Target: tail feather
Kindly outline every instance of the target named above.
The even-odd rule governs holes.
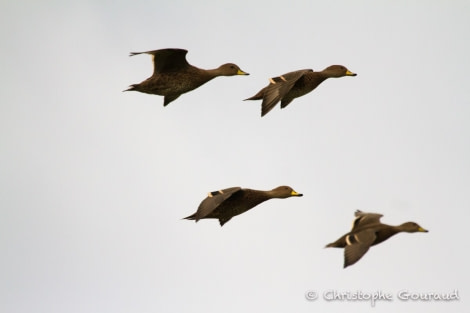
[[[246,99],[244,99],[244,101],[247,100],[262,100],[264,96],[264,94],[265,88],[264,88],[258,92],[258,93],[251,97]]]
[[[196,223],[199,219],[197,217],[197,212],[193,214],[182,219],[192,220],[196,220]]]
[[[137,84],[133,84],[131,85],[130,85],[128,89],[124,90],[123,91],[123,92],[128,91],[137,91]]]
[[[345,248],[347,245],[346,238],[345,240],[346,236],[347,235],[343,236],[337,240],[326,245],[325,248],[331,247],[336,248]]]

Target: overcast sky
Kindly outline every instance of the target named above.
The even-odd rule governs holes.
[[[0,311],[9,313],[236,312],[462,312],[468,308],[469,285],[468,226],[470,203],[470,85],[470,3],[466,1],[275,1],[84,1],[3,1],[0,5],[0,83]],[[149,55],[129,57],[129,53],[170,47],[188,49],[187,61],[201,68],[214,68],[231,61],[251,75],[218,78],[163,107],[163,97],[122,90],[149,77],[153,71]],[[180,219],[193,213],[209,191],[235,186],[266,190],[288,184],[305,197],[268,201],[220,227],[216,220],[189,221]],[[343,270],[343,250],[323,247],[350,230],[355,209],[383,214],[382,222],[394,225],[413,220],[431,232],[399,235],[373,248],[356,264]],[[260,101],[242,101],[267,85],[268,78],[303,68],[321,70],[332,64],[342,64],[359,76],[327,80],[314,91],[281,110],[278,106],[261,119]],[[390,293],[394,299],[371,306],[370,301],[326,301],[323,294],[330,290],[341,292]],[[416,293],[460,293],[460,301],[404,301],[396,298],[401,289]],[[307,290],[319,294],[317,301],[306,301]]]

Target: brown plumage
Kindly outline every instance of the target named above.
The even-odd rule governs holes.
[[[138,91],[143,93],[154,94],[164,96],[164,106],[175,100],[182,94],[188,92],[197,88],[216,77],[221,76],[250,75],[243,71],[236,65],[232,63],[228,63],[220,66],[219,68],[207,70],[198,68],[189,64],[186,59],[187,50],[181,49],[161,49],[157,50],[144,52],[132,52],[130,56],[141,54],[148,54],[152,55],[154,68],[153,75],[139,84],[132,84],[126,91]]]
[[[276,104],[281,100],[281,108],[285,107],[296,98],[300,97],[312,91],[325,80],[329,78],[336,78],[346,76],[356,76],[357,74],[351,72],[345,67],[341,65],[332,65],[319,72],[315,72],[310,69],[301,70],[292,72],[276,77],[270,79],[270,84],[261,90],[255,95],[244,100],[262,100],[262,109],[261,116],[266,115],[269,111],[273,109]]]
[[[404,232],[412,233],[417,232],[429,232],[414,222],[407,222],[397,226],[386,225],[381,223],[380,218],[384,215],[373,213],[366,213],[358,210],[354,213],[356,217],[353,223],[353,227],[351,231],[341,237],[336,241],[325,246],[328,247],[345,248],[344,253],[344,269],[348,266],[352,265],[361,259],[371,246],[376,245],[388,239],[397,233]]]
[[[202,201],[199,206],[197,212],[185,218],[186,219],[198,221],[201,219],[205,219],[212,218],[219,219],[221,227],[233,217],[249,210],[263,202],[275,198],[286,198],[294,196],[300,197],[303,195],[294,191],[291,187],[285,186],[281,186],[269,191],[265,191],[241,188],[242,187],[234,187],[212,192],[209,193],[207,198]]]

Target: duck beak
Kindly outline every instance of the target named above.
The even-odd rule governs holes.
[[[291,197],[292,196],[302,197],[304,195],[296,192],[297,191],[292,191],[291,193]]]
[[[420,232],[427,232],[429,231],[421,227],[419,227],[418,230]]]
[[[352,72],[348,70],[346,72],[346,76],[357,76],[357,74]]]
[[[248,75],[250,74],[243,71],[240,69],[237,71],[237,75]]]

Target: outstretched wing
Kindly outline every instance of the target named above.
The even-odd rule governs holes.
[[[186,55],[188,51],[183,49],[168,48],[170,49],[164,49],[142,52],[131,52],[130,56],[141,54],[148,54],[152,55],[152,59],[154,66],[154,70],[153,75],[158,74],[171,72],[178,71],[190,66],[186,59]]]
[[[276,104],[290,91],[295,84],[304,74],[308,72],[312,72],[312,69],[306,69],[292,72],[276,77],[270,79],[270,84],[266,87],[263,99],[262,106],[262,116],[263,116],[273,109]]]
[[[376,233],[372,230],[365,230],[355,234],[351,234],[346,236],[346,246],[344,252],[344,268],[353,264],[360,260],[365,254],[369,249],[372,244],[376,238]]]
[[[240,187],[231,187],[233,188],[222,189],[224,190],[214,191],[209,193],[207,198],[204,199],[200,204],[197,211],[197,215],[198,219],[202,219],[210,214],[222,203],[231,197],[235,194],[241,192],[242,188]]]
[[[353,226],[351,232],[353,232],[366,226],[369,226],[375,224],[380,224],[380,218],[384,216],[382,214],[374,213],[368,213],[357,210],[355,213],[356,218],[353,222]]]

